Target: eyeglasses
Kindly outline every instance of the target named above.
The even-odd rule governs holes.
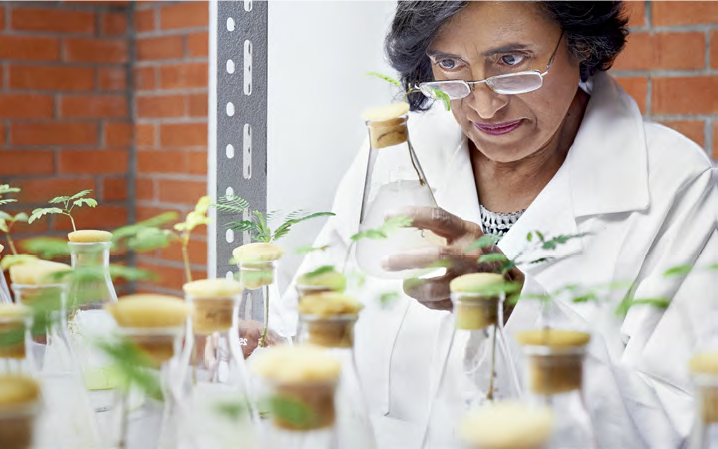
[[[563,35],[563,31],[543,73],[538,70],[531,70],[493,76],[479,81],[473,81],[453,80],[426,82],[419,84],[419,88],[423,94],[429,98],[435,98],[434,90],[441,91],[448,95],[451,100],[458,100],[467,97],[474,89],[476,85],[485,84],[493,91],[498,94],[514,95],[526,93],[534,91],[542,87],[543,79],[549,72],[550,67],[554,59]]]

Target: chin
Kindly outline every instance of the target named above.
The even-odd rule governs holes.
[[[511,141],[505,143],[501,142],[489,141],[479,138],[475,135],[468,135],[469,139],[473,142],[477,149],[487,158],[492,161],[502,163],[509,163],[521,160],[530,155],[533,152],[525,147],[526,139],[511,139]]]

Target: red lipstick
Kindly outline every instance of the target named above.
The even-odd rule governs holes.
[[[492,135],[501,135],[506,134],[512,131],[517,128],[521,124],[521,120],[516,120],[516,121],[493,124],[473,122],[474,126],[479,130],[487,134]]]

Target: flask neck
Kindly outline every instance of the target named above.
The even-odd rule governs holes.
[[[111,242],[82,243],[68,242],[71,254],[71,263],[73,268],[98,267],[109,269],[110,254]]]
[[[298,341],[305,344],[312,344],[328,348],[332,348],[333,352],[340,352],[353,353],[354,335],[354,329],[357,318],[356,314],[339,315],[328,317],[319,317],[312,315],[300,314],[299,319],[299,324]]]
[[[696,386],[696,407],[697,405],[695,425],[690,438],[689,449],[718,449],[718,376],[703,374],[694,374],[694,383]]]
[[[262,261],[258,262],[240,262],[239,267],[240,281],[246,290],[255,290],[269,286],[274,283],[277,277],[277,261]]]

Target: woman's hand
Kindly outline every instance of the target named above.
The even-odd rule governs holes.
[[[262,323],[256,321],[239,319],[238,325],[240,342],[243,352],[245,358],[249,357],[258,346],[258,342],[262,335],[264,327]],[[281,343],[283,339],[275,332],[270,329],[268,329],[265,341],[265,346],[272,346],[276,344]]]
[[[443,260],[449,262],[446,274],[440,277],[428,279],[412,278],[404,281],[404,291],[427,307],[440,310],[452,310],[449,285],[454,278],[464,274],[478,272],[498,272],[501,263],[497,262],[480,264],[476,261],[482,254],[501,252],[494,244],[489,248],[473,248],[467,251],[468,247],[479,238],[484,235],[479,225],[462,219],[440,208],[417,207],[403,210],[397,214],[407,216],[413,220],[412,227],[428,230],[447,239],[447,246],[428,247],[408,253],[386,256],[382,262],[383,268],[389,271],[395,271],[424,268],[432,264]],[[523,284],[524,275],[515,267],[504,276],[509,280]]]

